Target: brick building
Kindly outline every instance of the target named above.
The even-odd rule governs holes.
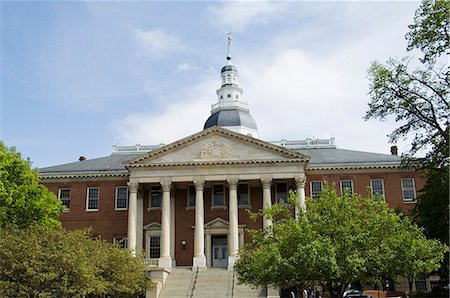
[[[248,240],[245,228],[262,228],[271,224],[266,218],[252,222],[246,212],[247,208],[255,212],[276,202],[285,202],[290,189],[297,190],[299,195],[299,208],[303,208],[305,196],[313,197],[319,194],[325,182],[334,183],[340,193],[346,188],[353,192],[363,194],[369,189],[373,195],[381,194],[391,208],[399,208],[407,213],[414,205],[417,193],[424,185],[425,179],[422,173],[400,169],[400,160],[395,147],[391,148],[391,154],[380,154],[341,149],[336,147],[334,138],[268,142],[258,139],[257,125],[249,112],[248,104],[242,100],[242,92],[237,83],[238,75],[236,67],[228,61],[221,71],[222,86],[217,90],[218,102],[214,105],[202,131],[167,145],[114,147],[110,156],[93,159],[80,158],[77,162],[40,169],[40,181],[59,197],[67,207],[60,219],[66,229],[92,227],[95,234],[108,241],[121,243],[135,253],[144,252],[149,264],[162,270],[180,266],[191,266],[195,268],[222,267],[232,268],[239,246]]]

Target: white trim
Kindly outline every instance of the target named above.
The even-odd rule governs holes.
[[[85,211],[90,212],[94,211],[98,211],[99,210],[100,196],[100,187],[89,187],[87,188],[86,199],[86,207]],[[97,206],[97,208],[95,209],[88,209],[89,203],[89,190],[91,189],[98,189]]]
[[[401,178],[401,182],[402,194],[403,202],[406,203],[416,203],[417,199],[417,195],[415,186],[415,182],[414,178],[406,177],[408,178]],[[402,182],[406,180],[411,180],[412,182],[412,189],[414,193],[414,199],[410,200],[411,199],[405,200],[405,190],[412,190],[410,189],[405,189],[403,184],[404,183]]]
[[[63,211],[65,213],[69,212],[70,210],[71,193],[71,188],[59,188],[58,191],[58,198],[63,206],[65,207]],[[63,199],[61,197],[61,191],[64,190],[69,190],[69,196],[68,200],[69,202],[69,206],[64,205],[62,202]]]
[[[373,187],[373,181],[378,180],[382,181],[381,182],[382,190],[382,197],[385,202],[386,200],[385,190],[384,183],[384,179],[380,178],[373,178],[375,179],[370,179],[371,194],[372,198],[374,198]]]
[[[344,191],[343,187],[342,182],[346,182],[350,181],[351,188],[350,186],[350,188],[352,197],[354,194],[354,187],[353,180],[349,179],[342,179],[344,180],[340,180],[340,190],[341,196],[343,195]]]
[[[119,211],[122,210],[127,210],[128,208],[129,192],[129,190],[127,186],[118,186],[116,187],[115,198],[115,210]],[[118,189],[120,188],[126,188],[126,206],[125,208],[117,208]]]
[[[313,193],[312,187],[313,189],[312,185],[313,183],[318,182],[320,183],[321,187],[321,188],[320,192],[322,192],[323,188],[323,181],[321,180],[311,180],[310,183],[310,190],[309,188],[310,194],[310,198],[313,198],[313,194],[312,191]]]

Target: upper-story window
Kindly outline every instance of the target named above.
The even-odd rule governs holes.
[[[384,199],[385,194],[384,193],[384,183],[383,179],[372,179],[370,180],[371,188],[371,193],[373,198],[380,197]]]
[[[69,211],[70,203],[70,195],[71,190],[67,188],[63,189],[59,189],[58,192],[58,197],[60,200],[62,204],[65,208],[65,212]]]
[[[288,190],[287,183],[283,182],[279,182],[277,183],[276,184],[276,202],[280,204],[286,204],[288,201]]]
[[[92,188],[88,188],[87,191],[87,199],[86,210],[91,211],[97,211],[99,208],[99,194],[100,190],[98,187],[94,187]]]
[[[189,185],[188,188],[188,194],[187,203],[187,207],[195,207],[196,193],[195,185]]]
[[[353,186],[353,181],[351,180],[341,180],[340,183],[341,195],[343,195],[346,190],[350,196],[353,196],[353,191],[354,193]]]
[[[249,188],[247,183],[240,183],[242,184],[238,184],[237,190],[238,202],[238,206],[245,207],[250,205],[249,196]]]
[[[235,97],[237,99],[239,99],[239,94],[236,94]]]
[[[323,181],[311,181],[310,184],[310,194],[311,198],[317,198],[321,194],[323,187]]]
[[[162,197],[161,186],[153,186],[151,187],[150,196],[150,209],[157,208],[161,208],[161,199]]]
[[[231,98],[231,94],[227,94],[227,98]]]
[[[214,184],[212,190],[212,206],[225,206],[225,198],[224,185],[222,184]]]
[[[118,210],[126,210],[128,206],[128,187],[124,186],[120,187],[117,187],[116,190],[115,209]]]
[[[415,202],[416,198],[415,184],[413,178],[402,178],[401,183],[402,184],[403,200],[405,202]]]

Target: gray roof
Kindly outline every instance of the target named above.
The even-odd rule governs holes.
[[[329,165],[372,165],[384,165],[388,164],[393,165],[398,165],[402,159],[398,156],[358,151],[344,149],[330,148],[323,148],[321,149],[308,149],[294,150],[297,152],[307,155],[311,157],[309,164],[310,167]],[[104,174],[121,172],[128,173],[123,164],[124,162],[137,157],[143,153],[135,154],[115,154],[108,156],[94,159],[86,160],[60,165],[38,169],[41,175],[52,174],[90,173],[100,173]]]
[[[397,164],[401,162],[401,157],[393,155],[385,154],[374,153],[359,151],[345,149],[331,148],[316,148],[312,149],[299,149],[294,151],[302,153],[311,157],[309,164],[311,166],[327,165],[328,164],[332,165],[335,164]]]
[[[88,159],[81,161],[74,162],[60,165],[47,167],[39,169],[39,174],[62,173],[70,173],[93,172],[102,172],[106,173],[111,172],[116,172],[120,171],[127,172],[123,164],[125,161],[129,160],[138,156],[139,154],[133,153],[135,154],[122,154],[112,155],[104,157],[92,159]]]
[[[246,111],[241,110],[237,109],[230,110],[221,110],[211,115],[207,120],[204,126],[204,130],[214,126],[226,127],[235,126],[240,126],[252,129],[257,130],[257,126],[255,121],[251,115]]]

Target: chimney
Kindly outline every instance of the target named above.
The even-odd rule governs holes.
[[[390,151],[391,151],[391,155],[393,155],[397,156],[398,154],[398,148],[395,144],[394,146],[391,146]]]
[[[86,158],[85,156],[80,156],[79,159],[79,161],[83,161],[87,159]]]

